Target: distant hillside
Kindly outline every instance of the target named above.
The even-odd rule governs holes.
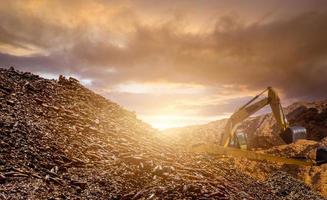
[[[327,137],[327,99],[326,101],[308,102],[297,102],[285,108],[284,111],[291,126],[296,125],[300,125],[306,128],[308,132],[308,139],[312,140],[319,141],[326,137]],[[269,148],[274,146],[283,144],[283,141],[278,136],[278,127],[275,119],[271,113],[249,118],[242,123],[239,128],[243,130],[247,134],[250,148]],[[219,141],[220,135],[224,129],[227,119],[214,121],[204,125],[197,125],[165,130],[161,133],[174,137],[187,145],[200,142],[208,142]]]
[[[178,128],[175,128],[164,130],[161,133],[168,136],[172,137],[181,144],[187,146],[201,142],[209,142],[218,141],[220,137],[221,132],[224,128],[225,124],[227,121],[227,119],[221,119],[223,120],[219,120],[211,122],[207,124],[199,125],[195,125]]]

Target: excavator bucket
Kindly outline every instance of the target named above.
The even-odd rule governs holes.
[[[306,129],[304,127],[298,126],[294,126],[292,127],[288,127],[285,131],[280,134],[280,136],[284,141],[287,145],[288,144],[292,143],[300,139],[306,139],[307,135]]]

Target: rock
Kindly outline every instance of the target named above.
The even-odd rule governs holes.
[[[73,180],[69,183],[72,185],[77,186],[83,190],[86,188],[87,184],[86,182],[76,181]]]
[[[7,100],[7,104],[11,106],[14,106],[15,104],[16,103],[12,100]]]
[[[5,183],[6,179],[6,177],[2,174],[0,174],[0,184]]]
[[[136,156],[126,156],[122,159],[124,159],[124,161],[130,164],[136,165],[140,165],[141,163],[145,161],[142,157]]]

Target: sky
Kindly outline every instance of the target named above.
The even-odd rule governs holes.
[[[181,0],[177,1],[135,0],[126,1],[98,0],[0,0],[0,67],[13,66],[20,70],[33,72],[47,78],[57,78],[60,74],[76,77],[87,87],[130,110],[136,112],[139,118],[160,129],[205,123],[230,116],[237,108],[268,86],[273,86],[279,92],[284,105],[297,101],[323,99],[327,99],[327,1],[319,0],[230,0],[226,1],[212,0]]]

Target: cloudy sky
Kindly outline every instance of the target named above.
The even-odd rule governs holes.
[[[208,0],[150,1],[72,0],[0,0],[0,67],[14,66],[20,70],[29,71],[48,78],[56,78],[60,74],[77,77],[83,84],[110,99],[137,113],[140,118],[158,128],[163,128],[202,123],[228,116],[253,95],[270,85],[276,88],[280,93],[285,105],[300,100],[327,99],[327,1],[319,0],[251,0],[232,0],[220,1]]]

